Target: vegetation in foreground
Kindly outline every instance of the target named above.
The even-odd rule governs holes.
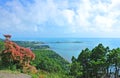
[[[36,48],[38,49],[34,50],[33,51],[36,57],[34,61],[30,62],[30,64],[35,66],[37,68],[38,72],[39,73],[32,73],[28,72],[27,74],[31,75],[32,77],[33,78],[62,78],[60,77],[64,78],[68,78],[69,76],[67,74],[68,68],[69,70],[68,64],[69,66],[69,62],[68,62],[56,53],[54,51],[45,49],[40,49]],[[22,70],[19,66],[18,68],[18,64],[15,63],[15,61],[10,61],[8,65],[7,63],[7,66],[5,66],[3,65],[3,61],[4,61],[2,57],[0,60],[0,70],[10,70],[15,71],[22,72]],[[0,41],[0,52],[1,52],[0,54],[2,54],[2,51],[5,51],[4,42],[2,41]],[[5,62],[4,63],[5,65]]]
[[[58,54],[51,50],[43,49],[34,49],[33,52],[35,53],[36,57],[36,59],[30,63],[30,64],[35,66],[38,70],[38,72],[37,74],[29,73],[27,73],[33,77],[31,78],[111,78],[111,76],[112,74],[114,78],[119,78],[120,66],[120,48],[118,48],[110,50],[109,47],[105,47],[101,44],[100,44],[94,48],[91,50],[90,51],[87,47],[86,49],[81,51],[78,57],[76,58],[73,56],[71,60],[72,60],[72,63],[70,63],[65,60],[60,56]],[[9,70],[21,72],[21,70],[20,69],[16,69],[15,65],[13,65],[9,68],[6,69]],[[4,42],[2,41],[0,41],[0,52],[4,50]],[[2,67],[1,65],[0,63],[0,67]],[[114,67],[114,71],[112,70]]]
[[[70,70],[70,74],[74,76],[76,78],[112,78],[110,77],[115,78],[119,78],[120,66],[120,48],[110,50],[109,47],[105,47],[101,44],[100,44],[97,46],[91,50],[90,51],[87,47],[85,50],[82,50],[78,57],[79,58],[72,57],[72,61]]]
[[[39,70],[40,70],[37,76],[40,76],[42,78],[41,76],[43,76],[43,78],[67,78],[71,77],[68,75],[69,69],[69,62],[68,62],[56,53],[55,52],[51,50],[40,49],[38,50],[33,50],[34,54],[35,52],[36,58],[36,59],[30,63],[32,64]],[[33,74],[33,76],[36,76],[36,74]]]

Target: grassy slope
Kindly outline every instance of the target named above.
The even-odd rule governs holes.
[[[32,74],[33,77],[36,78],[36,75],[38,77],[39,76],[43,76],[43,78],[71,78],[67,76],[66,73],[67,73],[69,68],[68,69],[69,62],[68,62],[63,58],[53,51],[51,50],[47,50],[41,49],[39,50],[34,50],[33,52],[35,53],[36,57],[36,59],[31,63],[35,64],[35,65],[39,71],[40,70],[41,70],[39,74],[37,75]]]
[[[36,64],[39,62],[47,60],[53,62],[55,64],[61,65],[59,66],[64,70],[66,70],[67,66],[69,63],[69,62],[65,60],[65,59],[55,52],[51,50],[48,50],[41,49],[37,50],[33,50],[34,54],[35,52],[36,58],[34,62]]]
[[[36,50],[32,51],[36,54],[36,58],[35,61],[32,62],[33,65],[39,65],[42,59],[42,61],[44,61],[47,59],[49,61],[45,61],[47,62],[47,64],[51,64],[51,67],[53,64],[53,68],[55,64],[55,67],[59,67],[61,72],[57,72],[59,71],[55,72],[55,70],[53,73],[51,69],[51,72],[46,71],[41,69],[37,74],[29,74],[33,77],[31,78],[71,78],[69,77],[68,76],[64,74],[65,73],[67,69],[67,65],[69,64],[66,60],[53,51],[52,50],[38,49],[40,50]],[[2,51],[4,47],[4,43],[3,40],[0,39],[0,53]],[[7,71],[5,70],[0,70],[1,71]],[[16,72],[17,71],[13,71],[11,72]],[[12,71],[8,71],[10,72]],[[61,73],[62,71],[63,73]]]

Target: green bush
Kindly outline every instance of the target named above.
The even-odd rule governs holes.
[[[54,51],[50,50],[35,50],[32,52],[34,52],[36,56],[35,60],[30,64],[34,64],[35,65],[37,69],[44,70],[50,72],[62,72],[67,70],[68,66],[69,63],[56,53]]]

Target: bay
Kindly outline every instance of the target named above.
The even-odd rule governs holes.
[[[72,56],[75,56],[77,58],[81,51],[82,50],[86,48],[89,48],[90,50],[92,49],[100,43],[102,43],[105,47],[109,46],[110,49],[116,48],[120,47],[120,38],[42,38],[38,40],[41,41],[45,42],[45,44],[49,45],[51,49],[58,53],[59,54],[64,58],[69,61],[71,61]]]
[[[77,58],[81,51],[82,50],[86,48],[89,48],[90,50],[92,49],[100,43],[102,43],[105,47],[109,46],[110,49],[116,48],[120,47],[120,38],[26,38],[23,40],[22,38],[23,42],[24,40],[26,41],[30,40],[28,41],[38,41],[43,42],[46,44],[44,45],[49,45],[52,50],[53,50],[64,58],[70,62],[73,55],[74,56]],[[20,38],[19,40],[21,40]]]

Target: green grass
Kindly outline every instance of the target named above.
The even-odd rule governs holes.
[[[44,71],[40,70],[42,71],[40,71],[36,74],[28,74],[32,76],[32,78],[73,78],[73,77],[66,75],[63,73],[51,73]]]
[[[20,72],[18,71],[14,71],[6,69],[7,70],[0,70],[0,72],[8,73],[15,74],[20,74]]]

